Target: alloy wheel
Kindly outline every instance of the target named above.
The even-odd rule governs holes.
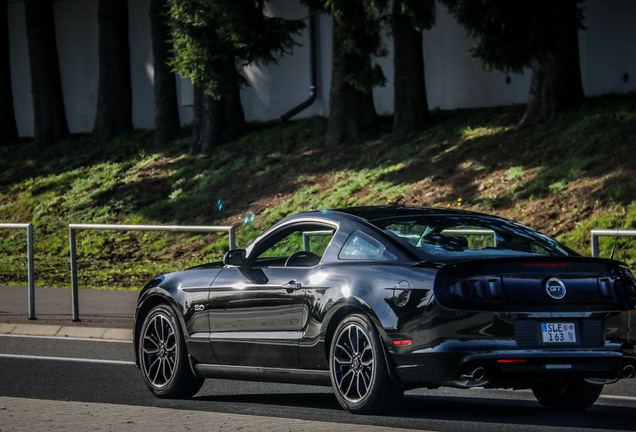
[[[155,388],[160,389],[168,384],[174,376],[178,354],[177,349],[177,341],[175,333],[175,329],[170,319],[162,313],[158,313],[150,319],[145,328],[141,350],[143,371],[149,383]]]
[[[356,323],[352,323],[341,329],[338,335],[332,359],[335,383],[340,394],[347,400],[351,402],[357,402],[365,398],[371,389],[373,385],[375,361],[371,339],[366,330]]]

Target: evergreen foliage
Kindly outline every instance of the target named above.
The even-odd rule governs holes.
[[[538,0],[531,2],[513,2],[506,0],[442,0],[478,43],[472,51],[474,56],[481,59],[486,67],[507,71],[522,72],[525,67],[532,67],[532,74],[527,109],[518,127],[522,128],[553,119],[558,114],[580,103],[584,98],[581,76],[578,40],[578,31],[583,28],[583,11],[580,6],[581,0]]]
[[[279,57],[290,52],[295,44],[294,37],[305,27],[301,20],[288,20],[266,15],[266,0],[170,0],[169,15],[176,55],[171,62],[172,67],[181,75],[190,79],[194,84],[203,88],[207,94],[217,99],[232,92],[236,85],[243,86],[248,84],[239,70],[244,66],[254,63],[268,64],[277,62]]]
[[[475,39],[477,43],[471,53],[481,60],[487,68],[493,68],[506,72],[510,71],[520,73],[526,68],[542,60],[554,48],[554,41],[560,37],[562,28],[568,24],[572,24],[579,29],[583,29],[583,9],[579,6],[582,0],[546,0],[524,1],[496,0],[440,0]]]
[[[387,51],[382,42],[381,29],[383,19],[382,12],[386,10],[389,4],[388,0],[302,0],[303,4],[331,14],[337,26],[341,29],[339,41],[341,45],[333,48],[341,49],[343,55],[351,59],[351,64],[355,63],[359,65],[355,70],[347,72],[344,80],[358,91],[370,93],[374,86],[382,86],[387,82],[381,67],[376,62],[368,60],[386,56]]]
[[[418,31],[420,31],[431,29],[435,23],[436,15],[436,0],[401,0],[399,7],[400,24],[408,25]],[[393,19],[395,19],[395,14],[393,14]]]

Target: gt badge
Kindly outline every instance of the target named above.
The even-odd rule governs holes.
[[[566,287],[564,283],[559,279],[554,277],[547,280],[545,285],[545,289],[547,294],[552,298],[556,300],[560,300],[564,298],[566,294]]]

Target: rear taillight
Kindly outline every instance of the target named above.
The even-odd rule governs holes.
[[[446,285],[446,293],[449,298],[456,301],[483,302],[504,302],[505,298],[502,281],[499,276],[481,276],[477,277],[469,277],[449,280]]]
[[[615,288],[617,296],[619,296],[624,293],[628,300],[632,302],[636,302],[636,279],[631,271],[625,267],[621,267],[621,277],[615,279]]]
[[[612,298],[614,295],[614,280],[609,277],[598,277],[598,285],[602,298]]]

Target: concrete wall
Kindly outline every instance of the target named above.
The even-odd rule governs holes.
[[[440,6],[436,26],[423,34],[428,99],[430,108],[449,109],[523,103],[527,100],[530,72],[520,75],[512,73],[508,84],[504,73],[484,70],[478,61],[471,57],[469,51],[473,43],[464,30],[444,8]],[[584,89],[587,95],[595,95],[636,90],[636,9],[636,2],[621,0],[586,0],[585,9],[587,30],[580,33],[581,64]],[[90,132],[93,126],[97,99],[98,63],[97,0],[59,0],[54,3],[62,81],[69,127],[72,132]],[[284,57],[277,65],[247,67],[244,72],[250,86],[241,93],[247,120],[260,121],[275,119],[308,97],[310,81],[308,39],[305,30],[298,40],[301,45],[294,48],[292,55]],[[154,124],[152,55],[147,0],[129,0],[129,22],[133,95],[133,123],[136,128],[153,128]],[[33,136],[33,119],[30,78],[23,1],[9,0],[9,20],[12,80],[18,129],[21,136]],[[318,21],[317,51],[318,55],[318,97],[315,103],[298,116],[327,115],[331,76],[331,18],[320,14]],[[377,112],[385,114],[392,113],[393,96],[392,41],[386,36],[389,56],[378,60],[387,78],[387,86],[374,89],[374,99]],[[289,18],[304,18],[308,11],[296,0],[270,0],[269,9],[273,15]],[[192,85],[185,80],[178,79],[181,123],[192,122]],[[624,81],[625,73],[630,79]]]
[[[30,72],[26,31],[26,25],[24,15],[24,3],[15,1],[9,1],[8,15],[9,19],[9,25],[11,72],[12,86],[17,127],[20,136],[33,136],[34,130],[33,104],[31,91]]]
[[[581,33],[579,38],[580,44],[582,77],[585,94],[591,96],[609,93],[622,93],[636,90],[636,2],[621,0],[589,0],[584,3],[586,19],[585,24],[587,30]],[[628,80],[624,81],[624,74],[628,74]]]

